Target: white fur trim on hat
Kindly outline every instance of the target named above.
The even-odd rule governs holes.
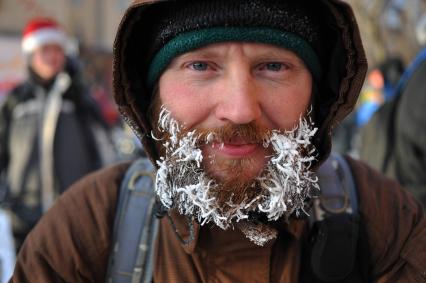
[[[21,47],[23,52],[27,54],[31,53],[39,47],[43,45],[50,44],[56,44],[61,45],[65,52],[67,48],[67,43],[68,39],[65,33],[61,30],[54,28],[44,28],[33,32],[27,35],[23,38]]]

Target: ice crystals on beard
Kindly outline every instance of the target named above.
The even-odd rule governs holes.
[[[269,141],[277,155],[271,158],[266,168],[266,174],[258,179],[262,188],[269,191],[269,195],[263,202],[258,205],[258,209],[266,214],[269,221],[278,220],[282,215],[288,216],[295,212],[298,214],[303,210],[305,199],[310,196],[311,189],[319,190],[316,176],[309,169],[312,162],[316,159],[313,155],[304,156],[302,152],[308,152],[312,154],[314,151],[311,144],[311,138],[315,135],[317,128],[312,128],[312,122],[306,119],[300,119],[299,127],[290,131],[283,133],[277,131],[273,131]]]
[[[166,155],[157,161],[159,168],[157,172],[156,188],[156,192],[164,206],[168,208],[176,207],[181,214],[186,215],[195,216],[201,225],[203,225],[212,221],[219,227],[227,230],[233,221],[237,222],[248,217],[246,210],[249,204],[254,202],[247,199],[239,204],[235,204],[230,201],[226,204],[230,207],[225,212],[219,207],[212,191],[217,190],[218,184],[214,181],[206,177],[205,173],[201,171],[202,153],[196,146],[200,136],[194,131],[189,132],[182,137],[180,135],[182,127],[172,118],[170,112],[163,106],[160,112],[158,126],[160,131],[166,132],[170,135],[169,142],[165,141],[163,145],[166,151]],[[206,135],[206,143],[213,141],[215,137],[213,133]]]
[[[168,208],[175,206],[181,214],[195,216],[202,225],[212,221],[220,227],[224,229],[227,218],[221,215],[217,211],[216,199],[212,195],[211,191],[217,186],[213,181],[206,178],[204,173],[200,173],[201,163],[203,158],[201,150],[196,147],[197,142],[201,137],[194,131],[189,132],[182,137],[179,137],[182,128],[176,120],[171,117],[171,113],[163,106],[160,112],[158,126],[160,131],[170,133],[170,142],[163,142],[167,154],[156,163],[160,166],[157,172],[156,192],[164,206]],[[209,135],[205,138],[208,141],[213,139],[213,135]]]
[[[156,191],[162,203],[168,208],[175,207],[181,214],[194,217],[203,225],[212,222],[222,229],[227,229],[237,223],[248,220],[250,212],[257,211],[264,212],[270,221],[276,220],[281,217],[287,218],[294,212],[299,213],[304,211],[304,201],[309,194],[312,186],[317,188],[316,179],[309,171],[310,165],[315,158],[311,156],[304,156],[302,152],[313,154],[314,150],[309,139],[314,135],[316,130],[309,121],[301,119],[298,128],[287,132],[272,131],[270,136],[262,141],[264,147],[271,146],[275,152],[261,177],[257,178],[257,183],[261,186],[263,193],[253,199],[246,197],[240,203],[234,203],[230,200],[222,207],[218,205],[215,194],[219,187],[216,182],[208,178],[201,168],[202,156],[201,150],[197,148],[197,143],[200,137],[194,130],[183,135],[179,123],[171,117],[170,113],[163,107],[160,114],[159,127],[160,131],[166,132],[171,136],[169,140],[164,142],[166,155],[158,160],[159,169],[157,173]],[[211,142],[215,139],[214,134],[207,134],[205,143]]]
[[[170,138],[166,141],[163,144],[167,154],[156,162],[159,167],[156,177],[156,191],[159,196],[161,201],[165,207],[170,208],[173,204],[173,199],[178,191],[177,185],[171,177],[178,163],[194,161],[195,163],[195,168],[192,167],[184,168],[186,171],[180,173],[194,174],[192,171],[201,166],[202,156],[201,150],[195,148],[195,145],[198,138],[194,131],[188,133],[183,138],[179,138],[179,134],[181,131],[181,127],[177,121],[171,117],[171,113],[164,107],[162,106],[159,117],[158,127],[161,132],[166,132],[170,134]]]

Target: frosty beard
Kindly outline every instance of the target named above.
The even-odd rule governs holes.
[[[310,140],[318,129],[312,127],[312,122],[301,117],[298,127],[293,130],[284,132],[264,129],[255,125],[231,125],[218,129],[197,129],[188,131],[172,117],[168,110],[162,107],[158,118],[158,131],[152,134],[162,145],[162,157],[156,162],[159,167],[156,177],[156,192],[162,204],[168,209],[176,208],[180,214],[195,218],[202,225],[212,222],[225,230],[235,225],[254,243],[261,246],[276,236],[276,230],[267,225],[267,221],[275,221],[282,217],[287,220],[293,214],[299,215],[304,213],[305,200],[316,194],[319,189],[315,175],[309,169],[314,158],[315,150]],[[251,159],[220,161],[216,162],[215,157],[203,157],[201,148],[215,142],[223,143],[232,138],[233,134],[250,143],[262,144],[265,149],[269,149],[271,154],[264,169],[258,176],[247,181],[244,173],[251,163]],[[223,178],[216,176],[204,169],[206,160],[230,177]],[[252,215],[262,216],[266,221],[260,221]]]

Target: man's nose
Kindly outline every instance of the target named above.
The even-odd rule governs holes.
[[[227,75],[224,83],[223,91],[220,95],[221,99],[216,108],[216,117],[223,121],[231,122],[235,124],[247,124],[256,120],[261,116],[260,96],[259,91],[254,80],[249,71],[244,72],[240,69]]]

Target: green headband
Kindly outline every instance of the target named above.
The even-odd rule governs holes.
[[[256,27],[216,27],[182,33],[175,37],[163,46],[155,55],[149,67],[147,79],[147,86],[151,89],[156,81],[174,58],[189,51],[214,43],[230,41],[254,42],[275,45],[290,50],[296,54],[302,59],[313,76],[314,80],[319,81],[322,72],[320,62],[316,53],[309,43],[297,35],[276,29],[272,28]]]

